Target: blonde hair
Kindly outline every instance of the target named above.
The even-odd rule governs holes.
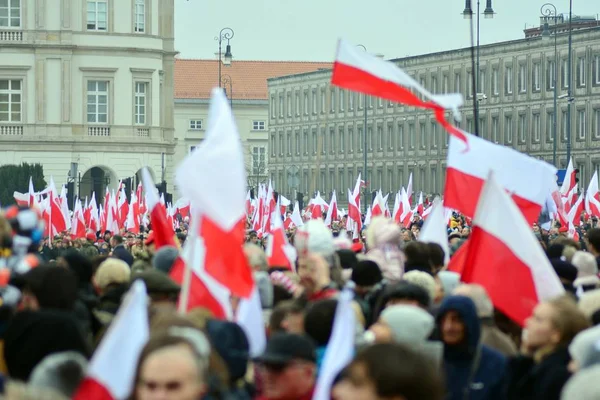
[[[114,258],[109,258],[100,264],[94,276],[94,281],[96,285],[100,290],[104,290],[111,284],[120,284],[129,282],[130,278],[130,269],[127,263],[121,260]]]
[[[425,272],[417,270],[413,270],[406,273],[401,278],[406,281],[422,288],[426,290],[428,294],[431,302],[436,296],[436,286],[435,279],[429,274]]]
[[[584,293],[579,300],[578,305],[579,311],[580,309],[589,320],[592,316],[596,311],[600,310],[600,289],[596,289]]]
[[[8,381],[5,391],[5,399],[16,400],[68,400],[69,398],[55,390],[47,388],[38,388],[30,386],[20,382],[12,381]]]

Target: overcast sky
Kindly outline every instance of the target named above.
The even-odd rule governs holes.
[[[235,35],[231,42],[234,59],[257,60],[293,60],[332,61],[337,39],[343,37],[352,42],[365,45],[371,53],[381,53],[388,59],[469,46],[469,23],[461,15],[465,5],[465,0],[175,0],[175,44],[181,58],[213,58],[218,49],[217,43],[214,39],[223,27],[233,28]],[[540,6],[546,2],[542,0],[493,0],[493,7],[496,14],[493,20],[481,18],[481,44],[523,38],[523,27],[539,24]],[[600,11],[600,0],[574,0],[573,13],[577,15],[597,15]],[[559,13],[568,13],[568,0],[554,1]],[[486,0],[481,0],[481,13],[485,7]]]

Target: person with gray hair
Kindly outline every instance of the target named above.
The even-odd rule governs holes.
[[[590,253],[582,251],[577,251],[573,256],[572,263],[578,270],[577,278],[574,282],[573,285],[576,290],[581,290],[584,292],[600,288],[600,279],[598,276],[598,266],[595,257]],[[581,289],[577,288],[581,287]]]
[[[494,306],[486,290],[483,286],[476,284],[462,284],[453,291],[453,295],[459,295],[469,297],[475,304],[478,316],[481,322],[481,343],[495,350],[508,357],[513,356],[517,354],[517,350],[516,346],[509,337],[496,326],[494,320]]]
[[[49,355],[42,360],[34,369],[29,380],[29,386],[40,388],[46,388],[53,389],[71,399],[86,374],[88,362],[85,357],[76,352],[69,351]]]
[[[244,246],[244,252],[253,272],[254,281],[255,281],[258,288],[261,305],[263,310],[272,308],[273,304],[273,286],[269,277],[267,257],[263,249],[257,245],[252,243],[246,243]]]
[[[560,398],[562,400],[600,400],[600,392],[598,389],[598,383],[600,380],[600,365],[597,365],[577,373],[570,378],[565,385]]]

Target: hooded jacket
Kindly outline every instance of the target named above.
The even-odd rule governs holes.
[[[501,400],[506,399],[505,380],[506,359],[503,355],[481,343],[481,324],[473,301],[469,298],[461,296],[450,296],[445,299],[441,305],[437,318],[438,327],[441,327],[441,320],[449,311],[456,311],[465,325],[465,342],[458,345],[444,345],[444,364],[447,393],[446,400]]]

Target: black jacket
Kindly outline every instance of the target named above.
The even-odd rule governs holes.
[[[508,375],[508,398],[512,400],[559,400],[562,389],[571,374],[568,370],[567,367],[571,359],[567,348],[561,348],[547,356],[537,365],[531,357],[522,356],[518,356],[509,360]]]
[[[125,245],[118,245],[113,249],[112,253],[112,257],[119,259],[127,263],[130,267],[132,266],[134,261],[134,257],[131,254],[124,246]]]

